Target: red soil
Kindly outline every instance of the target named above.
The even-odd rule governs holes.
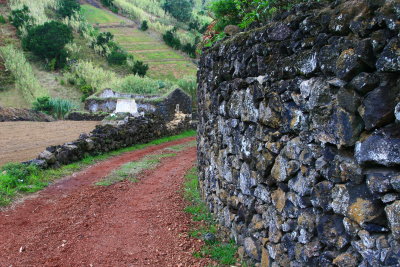
[[[184,139],[127,153],[102,162],[57,183],[38,193],[35,197],[27,199],[14,207],[0,213],[0,266],[150,266],[206,266],[212,262],[207,259],[196,259],[192,255],[203,243],[190,237],[187,233],[191,226],[190,216],[184,213],[185,202],[182,197],[181,190],[184,175],[193,164],[196,158],[196,153],[193,147],[179,153],[174,157],[165,158],[155,170],[149,170],[143,173],[139,183],[123,182],[107,187],[96,186],[93,184],[124,163],[137,160],[150,153],[163,153],[163,148],[195,140],[193,138]]]

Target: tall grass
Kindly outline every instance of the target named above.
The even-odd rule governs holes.
[[[52,107],[52,115],[57,118],[60,119],[64,118],[67,113],[76,108],[77,108],[77,105],[76,105],[70,101],[65,99],[55,98],[50,100],[50,104]]]
[[[130,75],[126,77],[116,86],[115,90],[120,92],[124,92],[134,94],[160,94],[160,83],[157,81],[147,77],[140,77],[136,75]]]
[[[79,86],[89,85],[90,86],[97,91],[107,88],[114,88],[119,79],[115,73],[110,71],[105,70],[100,67],[95,66],[92,62],[84,61],[80,60],[71,68],[71,72],[64,75],[70,83]]]
[[[57,9],[59,6],[59,1],[57,0],[9,0],[9,5],[11,9],[11,10],[22,9],[25,4],[28,7],[30,11],[30,15],[34,18],[34,22],[36,25],[40,25],[50,20],[46,14],[46,10],[49,8],[53,9]]]
[[[197,82],[195,77],[192,77],[188,76],[177,81],[177,85],[184,91],[188,94],[189,94],[192,99],[193,106],[194,105],[196,105],[197,101]]]
[[[31,65],[27,61],[23,52],[17,49],[13,45],[9,45],[4,47],[0,47],[0,55],[3,59],[5,63],[5,67],[10,71],[15,78],[16,83],[15,84],[16,88],[21,90],[25,99],[28,103],[32,103],[36,98],[41,97],[48,95],[48,90],[44,89],[34,75]]]

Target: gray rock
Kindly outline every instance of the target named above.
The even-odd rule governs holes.
[[[56,158],[54,154],[47,150],[46,150],[42,152],[41,152],[38,157],[38,159],[40,159],[44,160],[49,164],[54,164],[56,162]]]
[[[372,90],[378,86],[380,80],[378,76],[372,73],[367,73],[363,72],[359,74],[351,81],[350,86],[360,93],[365,94]]]
[[[360,114],[364,121],[366,130],[370,130],[387,124],[395,119],[393,111],[397,102],[395,102],[397,91],[399,91],[392,86],[380,86],[367,94],[364,100],[362,105],[359,109]]]
[[[260,247],[259,246],[254,240],[253,238],[249,237],[248,237],[244,239],[244,247],[246,254],[252,258],[253,260],[260,261],[261,259]]]
[[[383,51],[378,59],[376,63],[376,67],[378,71],[383,72],[400,72],[400,42],[399,38],[393,38],[388,44]]]
[[[400,164],[400,136],[398,136],[396,132],[398,130],[394,127],[390,128],[379,131],[376,132],[361,142],[357,142],[355,149],[355,156],[359,164],[365,165],[366,164],[374,164],[388,166],[395,166]]]
[[[244,163],[243,163],[241,168],[240,171],[239,181],[241,192],[246,195],[250,195],[251,193],[251,188],[256,185],[256,181],[255,178],[252,177],[248,164]]]
[[[335,247],[338,249],[345,247],[350,241],[349,237],[346,232],[343,225],[343,217],[336,215],[324,215],[319,221],[317,227],[318,236],[320,241],[324,244],[329,247]]]
[[[399,217],[400,211],[400,201],[397,201],[392,204],[388,206],[385,207],[385,211],[390,225],[390,229],[392,230],[393,235],[396,239],[400,239],[400,215]]]

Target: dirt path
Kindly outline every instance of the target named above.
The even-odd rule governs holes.
[[[151,153],[168,153],[167,147],[192,141],[195,138],[188,138],[128,153],[98,164],[59,182],[13,208],[0,213],[0,266],[149,266],[206,266],[211,262],[206,259],[196,259],[191,255],[202,244],[186,235],[191,223],[189,216],[182,211],[185,205],[180,193],[184,175],[193,164],[196,158],[195,147],[190,147],[173,157],[165,158],[155,170],[149,170],[142,174],[139,183],[123,182],[107,187],[94,186],[94,183],[122,164],[139,159]]]
[[[82,132],[88,133],[92,131],[99,122],[87,121],[56,121],[54,122],[0,122],[0,166],[9,162],[20,162],[36,158],[38,154],[46,149],[46,147],[53,145],[57,145],[76,140]]]

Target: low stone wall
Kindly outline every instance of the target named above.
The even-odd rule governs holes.
[[[76,112],[69,112],[65,118],[66,120],[79,121],[101,121],[110,114],[102,112],[94,113],[84,112],[78,111],[74,111]]]
[[[198,160],[201,189],[210,209],[250,257],[266,266],[400,266],[400,130],[399,117],[400,83],[400,6],[398,1],[336,1],[329,6],[320,4],[298,6],[261,28],[238,34],[215,45],[203,53],[200,62],[198,97],[199,101]]]
[[[27,162],[35,164],[43,168],[56,167],[78,161],[89,155],[97,155],[102,153],[119,149],[137,144],[146,143],[152,140],[166,136],[174,135],[186,130],[193,129],[189,117],[186,117],[172,127],[168,127],[168,123],[162,118],[153,114],[129,119],[125,124],[119,126],[105,125],[99,125],[89,134],[82,134],[78,140],[61,145],[49,147],[39,155],[37,159]]]

